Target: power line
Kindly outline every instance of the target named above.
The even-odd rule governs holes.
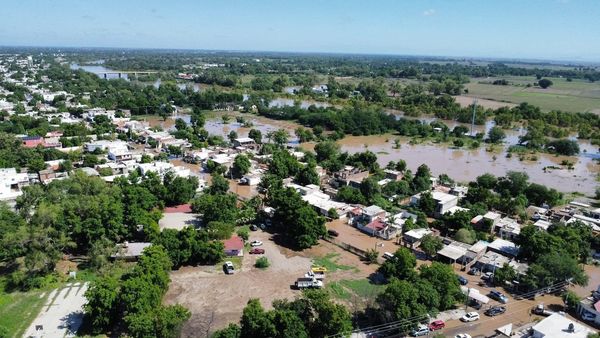
[[[390,331],[409,325],[417,324],[430,317],[428,314],[425,314],[404,319],[389,323],[376,325],[371,327],[361,328],[351,331],[351,333],[381,333]],[[515,299],[511,302],[507,302],[504,306],[511,304],[522,302],[535,295],[541,292],[550,293],[557,291],[570,284],[569,279],[564,281],[560,281],[548,286],[517,295],[520,299]],[[334,335],[328,336],[332,338],[337,337],[344,337],[346,333],[339,333]],[[482,320],[477,322],[480,323],[493,319],[493,318],[492,318]],[[516,311],[508,313],[515,313]]]

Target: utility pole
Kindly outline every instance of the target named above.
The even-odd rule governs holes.
[[[473,104],[472,118],[471,127],[470,136],[473,137],[474,137],[473,131],[474,127],[475,115],[476,113],[477,99],[474,99]]]

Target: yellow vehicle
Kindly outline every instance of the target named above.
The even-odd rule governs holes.
[[[311,270],[313,271],[311,272],[318,273],[322,273],[327,272],[327,268],[326,268],[322,266],[313,266]]]

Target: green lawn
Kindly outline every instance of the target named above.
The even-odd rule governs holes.
[[[532,87],[526,87],[527,84],[532,84],[537,81],[534,76],[504,76],[506,77],[486,78],[474,78],[465,86],[469,91],[469,96],[482,98],[505,102],[519,103],[524,102],[539,106],[544,110],[583,111],[600,111],[600,83],[591,83],[585,80],[581,80],[575,79],[570,82],[563,78],[549,78],[553,81],[553,85],[545,90],[540,88]],[[493,85],[489,84],[496,79],[506,79],[511,84],[506,86]]]
[[[8,337],[22,337],[25,331],[40,311],[47,298],[48,292],[40,290],[28,292],[13,292],[8,294],[1,290],[0,297],[0,325],[8,330]]]
[[[373,284],[367,279],[358,279],[356,280],[341,280],[327,284],[327,290],[336,298],[344,300],[347,300],[354,296],[367,299],[371,299],[375,297],[384,290],[385,286]]]
[[[322,266],[326,268],[328,272],[333,272],[337,270],[350,270],[355,268],[351,266],[341,265],[337,263],[338,258],[339,254],[337,253],[329,253],[323,257],[313,258],[313,264],[317,266]]]

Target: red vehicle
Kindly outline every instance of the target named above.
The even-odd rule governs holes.
[[[429,324],[429,327],[430,331],[431,331],[439,330],[445,327],[445,322],[441,320],[435,320]]]
[[[253,254],[264,254],[265,252],[265,250],[260,248],[254,248],[248,253]]]

